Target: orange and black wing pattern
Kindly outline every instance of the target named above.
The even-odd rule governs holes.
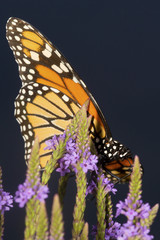
[[[16,62],[18,63],[19,73],[22,83],[22,87],[15,101],[15,116],[20,125],[21,130],[25,145],[25,157],[26,161],[29,159],[34,140],[36,136],[39,138],[40,144],[40,164],[43,169],[50,158],[51,152],[50,150],[44,150],[45,146],[45,141],[49,139],[54,135],[62,134],[79,108],[85,103],[87,99],[90,99],[88,111],[92,118],[90,130],[90,134],[100,155],[105,155],[107,163],[113,162],[114,159],[109,158],[107,151],[107,144],[113,140],[108,126],[98,105],[84,83],[79,77],[68,62],[55,46],[43,36],[40,32],[27,22],[17,18],[10,18],[7,23],[6,28],[6,32],[7,39],[15,57]],[[106,171],[113,172],[115,164],[113,164],[112,169]],[[121,167],[117,170],[120,172]]]
[[[30,156],[32,146],[35,136],[38,136],[40,143],[40,163],[43,168],[50,157],[50,152],[46,153],[46,149],[44,152],[45,141],[50,138],[55,134],[61,134],[75,114],[88,98],[90,98],[89,112],[94,118],[94,127],[103,139],[105,137],[106,133],[104,125],[102,122],[101,112],[98,107],[98,106],[83,82],[78,76],[64,57],[41,33],[32,26],[26,22],[17,18],[10,18],[7,23],[7,39],[15,57],[19,70],[19,74],[22,81],[22,86],[15,102],[15,116],[20,125],[23,138],[25,142],[25,159],[28,160]]]

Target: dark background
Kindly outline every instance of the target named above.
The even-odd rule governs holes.
[[[20,133],[19,126],[14,117],[14,100],[18,93],[21,83],[18,74],[17,65],[14,60],[13,55],[8,45],[5,35],[5,25],[7,20],[10,16],[22,18],[32,24],[37,28],[54,43],[67,58],[87,85],[99,104],[108,122],[114,137],[129,147],[133,153],[139,155],[142,164],[144,168],[143,185],[143,198],[144,202],[149,202],[151,206],[159,202],[160,198],[160,159],[159,155],[160,145],[159,134],[160,112],[159,108],[160,80],[160,5],[159,1],[127,1],[111,0],[113,1],[83,0],[80,1],[72,0],[65,1],[59,0],[46,1],[42,0],[12,1],[6,0],[1,3],[0,12],[0,41],[1,51],[0,62],[1,90],[0,99],[1,113],[0,122],[1,145],[0,163],[3,169],[3,180],[5,190],[14,194],[18,185],[24,181],[26,167],[23,156],[24,152],[23,147],[23,141]],[[10,212],[5,213],[5,235],[4,239],[10,240],[11,239],[19,240],[23,239],[24,219],[24,209],[20,209],[16,206]],[[66,239],[70,239],[71,218],[73,209],[75,188],[71,179],[67,191],[65,207],[66,235]],[[91,224],[96,224],[96,219],[94,205],[94,201],[87,200],[87,205],[88,208],[86,218]],[[128,189],[127,185],[118,186],[118,194],[113,198],[114,204],[125,197]],[[159,227],[159,214],[150,230],[157,240],[160,234]],[[54,177],[50,185],[51,195],[57,191],[57,173],[54,181]],[[48,207],[50,213],[51,202],[48,200]]]

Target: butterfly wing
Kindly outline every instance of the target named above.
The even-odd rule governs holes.
[[[40,143],[40,163],[42,167],[45,167],[47,161],[49,160],[51,152],[48,149],[48,152],[44,151],[45,141],[50,138],[55,134],[61,134],[66,128],[70,121],[78,110],[89,97],[90,101],[88,112],[93,116],[91,128],[90,130],[92,139],[96,137],[103,139],[110,138],[111,134],[107,124],[102,113],[93,97],[83,82],[72,68],[68,62],[58,50],[36,29],[28,23],[18,18],[10,18],[7,23],[6,27],[7,31],[6,35],[11,49],[12,49],[19,68],[19,74],[22,81],[22,86],[15,102],[15,116],[20,125],[21,130],[25,143],[25,157],[27,161],[29,159],[32,146],[35,137],[38,136]]]

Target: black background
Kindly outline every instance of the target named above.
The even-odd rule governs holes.
[[[139,155],[142,164],[144,168],[143,185],[143,198],[144,202],[149,202],[151,206],[159,202],[160,192],[160,159],[159,155],[160,145],[159,134],[160,112],[159,108],[160,80],[160,5],[159,1],[126,1],[112,0],[113,1],[83,0],[79,1],[73,0],[64,1],[60,0],[43,0],[12,1],[6,0],[1,3],[0,12],[0,76],[1,86],[0,103],[1,109],[0,126],[1,142],[0,163],[3,169],[3,180],[5,190],[14,194],[18,185],[24,181],[26,167],[23,156],[24,152],[23,147],[23,141],[20,133],[19,126],[14,117],[14,100],[18,93],[21,83],[18,74],[17,65],[14,60],[13,55],[8,45],[5,35],[5,25],[8,18],[12,16],[21,18],[27,21],[37,28],[54,43],[67,58],[87,85],[99,104],[110,126],[114,138],[124,143],[132,150],[133,154]],[[4,239],[12,239],[19,240],[23,239],[24,219],[24,209],[20,209],[16,205],[10,212],[5,213],[5,234]],[[67,191],[65,207],[66,239],[70,239],[71,218],[73,209],[75,189],[71,179]],[[96,223],[96,218],[94,210],[94,201],[88,201],[86,219],[91,225]],[[118,186],[118,192],[113,199],[114,203],[125,198],[128,189],[127,185]],[[158,239],[160,234],[158,215],[151,230],[152,234]],[[57,191],[57,186],[56,186],[58,174],[55,175],[50,184],[51,195]],[[48,208],[50,213],[51,202],[48,200]]]

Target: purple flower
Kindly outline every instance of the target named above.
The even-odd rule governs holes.
[[[121,234],[121,224],[117,222],[112,222],[114,221],[110,222],[108,227],[106,228],[105,233],[105,240],[111,240],[109,239],[116,240],[117,240],[118,236],[122,235]]]
[[[67,152],[72,153],[74,150],[75,152],[76,146],[75,141],[71,138],[70,137],[66,144],[66,148]]]
[[[83,163],[80,164],[80,165],[85,173],[89,172],[88,171],[88,170],[97,172],[98,168],[97,169],[98,157],[96,155],[92,155],[89,150],[89,148],[88,148],[84,151],[83,156]]]
[[[127,222],[122,225],[121,230],[121,235],[116,239],[121,240],[127,240],[127,239],[138,235],[139,239],[146,240],[154,239],[152,235],[149,235],[149,230],[146,226],[142,226],[140,222],[149,217],[150,209],[151,211],[149,204],[143,204],[143,202],[142,200],[138,200],[135,202],[133,197],[129,196],[131,195],[129,193],[128,195],[124,202],[120,201],[116,206],[117,208],[116,217],[120,215],[121,214],[126,216],[127,218]]]
[[[58,172],[60,172],[60,175],[63,176],[67,173],[71,172],[70,171],[68,167],[67,170],[63,162],[60,162],[59,166],[60,167],[55,170]]]
[[[95,155],[90,154],[89,158],[90,162],[91,162],[95,164],[99,163],[98,162],[98,157]]]
[[[19,203],[19,207],[22,208],[23,208],[25,204],[26,204],[28,200],[32,198],[35,193],[33,189],[31,187],[31,183],[30,183],[27,181],[23,182],[25,183],[19,185],[18,187],[18,191],[16,191],[14,201],[15,199],[15,202]]]
[[[110,181],[106,176],[105,178],[104,174],[101,175],[102,183],[102,184],[105,188],[105,190],[106,194],[110,192],[112,192],[114,195],[116,193],[117,189],[114,188],[114,184],[110,182]]]
[[[58,135],[55,135],[50,139],[46,141],[45,142],[47,146],[43,149],[46,150],[48,150],[46,149],[51,150],[51,149],[55,150],[57,145],[58,145],[60,141],[64,141],[64,140],[66,136],[65,131],[63,134],[56,136]]]
[[[3,191],[3,189],[0,189],[0,210],[2,213],[2,215],[5,211],[9,211],[12,206],[13,208],[13,196],[11,195],[7,192]]]
[[[118,240],[125,239],[123,240],[128,240],[128,238],[140,235],[138,233],[138,228],[134,225],[129,225],[128,227],[128,224],[124,224],[121,228],[121,236],[118,237]]]
[[[124,202],[120,201],[118,202],[120,203],[116,204],[117,209],[115,217],[117,217],[121,214],[122,210],[124,207]]]
[[[18,203],[20,208],[23,208],[28,201],[33,197],[35,196],[39,201],[42,201],[48,197],[48,193],[49,191],[47,186],[44,186],[39,183],[41,182],[39,182],[34,186],[32,188],[30,181],[29,183],[27,179],[24,183],[19,185],[18,187],[18,191],[16,191],[14,200]]]
[[[87,173],[89,171],[87,170],[92,170],[92,165],[91,167],[89,160],[88,162],[88,158],[87,160],[85,159],[82,161],[84,162],[79,165],[82,167],[84,173]]]
[[[75,151],[71,153],[73,154],[70,155],[71,166],[75,166],[76,163],[77,165],[78,160],[79,162],[80,157],[79,153]]]
[[[95,155],[90,154],[90,151],[88,155],[88,160],[90,163],[90,170],[95,171],[97,173],[98,173],[98,169],[97,165],[98,161],[98,157]]]
[[[149,217],[149,213],[151,209],[149,204],[147,202],[146,204],[142,204],[140,208],[139,209],[139,217],[143,219],[148,218]]]
[[[106,228],[105,233],[105,240],[117,240],[118,238],[119,235],[120,237],[121,233],[121,224],[120,224],[117,222],[114,223],[113,221],[111,222],[110,222],[108,227]],[[95,226],[92,226],[92,234],[95,238],[96,237],[97,231],[97,226],[93,225]]]
[[[66,143],[66,152],[62,158],[58,160],[59,166],[56,170],[58,172],[60,172],[61,176],[63,176],[67,173],[69,173],[72,169],[72,171],[77,172],[77,164],[81,157],[83,157],[83,163],[81,163],[81,166],[84,172],[87,173],[89,169],[90,170],[93,171],[97,171],[98,168],[97,167],[98,157],[90,153],[90,148],[88,147],[83,146],[83,149],[85,149],[82,156],[82,150],[78,148],[78,146],[76,142],[76,136],[73,137],[68,139]],[[47,142],[46,142],[48,145],[47,149],[55,149],[55,147],[59,139],[57,141],[57,137],[54,137],[54,140],[53,138]]]
[[[37,199],[42,202],[44,201],[44,198],[45,200],[48,196],[49,190],[47,186],[45,185],[40,185],[37,190],[36,195],[36,199]]]
[[[60,172],[61,176],[63,176],[71,171],[77,172],[77,170],[76,166],[81,157],[84,159],[83,162],[82,164],[81,162],[81,166],[84,172],[86,173],[89,171],[88,170],[97,172],[98,168],[97,169],[98,158],[96,155],[92,155],[90,152],[90,148],[87,142],[80,150],[77,143],[76,142],[76,135],[74,135],[67,140],[66,145],[66,152],[62,158],[58,160],[59,164],[59,167],[55,170],[58,172]],[[64,140],[66,136],[66,135],[65,131],[64,134],[57,136],[55,135],[51,138],[53,139],[48,140],[45,142],[47,146],[43,149],[55,150],[57,145],[59,144],[59,142]]]
[[[107,177],[106,179],[103,173],[100,178],[101,178],[102,182],[102,184],[104,188],[106,194],[110,192],[112,192],[114,194],[116,193],[117,189],[114,188],[114,184],[109,181]],[[96,193],[97,187],[96,182],[99,181],[99,177],[96,178],[98,179],[94,179],[94,176],[87,188],[86,195],[90,194],[88,193],[92,194]]]
[[[94,236],[96,236],[97,232],[97,226],[95,225],[92,226],[92,230],[91,234]]]
[[[128,208],[128,209],[124,214],[127,218],[128,216],[128,220],[131,221],[139,214],[134,210],[130,208]]]
[[[96,184],[94,180],[91,180],[90,184],[88,186],[86,191],[86,195],[90,194],[94,194],[97,188]]]

